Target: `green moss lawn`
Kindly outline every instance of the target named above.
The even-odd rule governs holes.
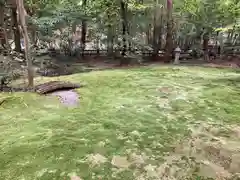
[[[234,70],[193,67],[167,67],[149,67],[132,69],[99,71],[61,77],[57,79],[66,80],[78,83],[83,83],[84,87],[77,89],[80,96],[80,105],[75,108],[67,108],[61,105],[55,97],[41,96],[31,93],[0,93],[0,99],[6,99],[0,107],[0,179],[7,180],[66,180],[75,174],[84,180],[98,179],[105,180],[119,179],[126,180],[137,179],[136,173],[144,172],[144,166],[151,164],[157,166],[163,162],[163,157],[167,152],[171,152],[174,145],[189,135],[189,126],[200,122],[224,125],[236,124],[240,122],[240,73]],[[129,153],[141,154],[147,157],[142,162],[141,166],[131,165],[127,167],[119,165],[114,165],[113,157],[129,157]],[[45,82],[53,78],[37,79]],[[122,163],[126,166],[131,160]]]

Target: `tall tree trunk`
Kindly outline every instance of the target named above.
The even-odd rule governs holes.
[[[84,56],[84,52],[86,45],[86,40],[87,26],[87,22],[85,18],[85,16],[82,21],[82,25],[81,36],[81,53],[82,57]],[[85,11],[86,11],[87,0],[83,0],[83,6],[82,4],[84,12],[86,15]]]
[[[79,56],[79,51],[77,54],[77,47],[76,47],[78,42],[79,42],[78,34],[79,35],[77,32],[77,22],[73,22],[71,30],[71,35],[69,39],[70,55],[73,56],[78,56],[79,58],[78,54]]]
[[[165,49],[166,51],[165,56],[165,60],[169,62],[170,60],[171,62],[171,57],[173,45],[172,32],[172,12],[173,4],[172,0],[167,0],[167,29],[166,44]]]
[[[4,18],[5,14],[4,13],[4,8],[5,10],[4,4],[1,4],[0,2],[0,39],[2,47],[6,48],[5,47],[6,43],[6,39],[4,34],[4,30],[6,30],[4,25],[5,23],[4,22]]]
[[[131,24],[133,23],[130,23],[134,20],[132,20],[132,16],[128,11],[128,5],[129,4],[125,3],[125,9],[126,19],[127,25],[126,29],[127,33],[128,50],[130,53],[132,50],[132,43],[130,39],[132,33],[131,28],[132,28]]]
[[[158,52],[162,45],[162,31],[163,15],[163,10],[155,9],[154,21],[153,38],[153,56],[155,56],[155,58],[158,54]],[[161,11],[160,16],[160,21],[159,18],[158,11]],[[156,5],[157,7],[157,4]]]
[[[113,31],[113,27],[111,26],[108,27],[107,43],[107,54],[109,57],[113,55],[113,48],[114,40]]]
[[[96,44],[97,54],[98,57],[100,54],[100,38],[97,34],[96,40]]]
[[[230,41],[233,46],[233,39],[235,30],[235,26],[234,25],[231,31],[230,40]]]
[[[128,23],[127,28],[128,44],[128,51],[130,51],[131,53],[132,49],[132,44],[130,40],[129,39],[131,35],[130,32],[130,23]],[[130,22],[131,22],[131,20],[127,20]]]
[[[205,61],[209,61],[208,45],[209,41],[209,34],[207,33],[206,32],[203,36],[203,44],[204,58]]]
[[[0,33],[1,38],[0,36],[0,38],[2,46],[8,51],[7,54],[10,55],[11,48],[9,43],[7,30],[8,26],[8,22],[6,19],[4,22],[5,15],[6,15],[4,4],[0,4],[0,28],[1,26]]]
[[[32,61],[30,57],[30,45],[26,22],[26,12],[24,6],[23,0],[16,0],[17,7],[20,25],[22,32],[22,34],[24,38],[24,43],[25,57],[27,62],[28,76],[28,86],[32,88],[34,84],[34,80],[32,66]]]
[[[113,49],[114,37],[113,32],[114,34],[113,30],[113,26],[111,20],[111,18],[109,14],[110,14],[109,9],[108,11],[108,18],[110,21],[109,23],[108,21],[107,28],[108,32],[107,33],[107,54],[109,57],[113,55]]]
[[[36,28],[32,26],[30,30],[31,32],[31,40],[35,49],[36,48],[38,47],[37,41],[38,43],[37,33]]]
[[[21,44],[20,40],[21,38],[20,31],[18,26],[17,15],[17,9],[16,7],[12,7],[11,9],[12,19],[12,27],[14,34],[14,35],[15,51],[20,52],[21,52]]]
[[[122,56],[125,56],[126,55],[127,47],[127,42],[126,38],[127,30],[127,17],[126,15],[127,7],[126,3],[122,0],[121,0],[120,4],[121,8],[121,12],[122,26],[122,44],[123,42],[122,47],[123,47],[122,50]]]
[[[153,29],[152,31],[153,26],[152,28],[152,23],[150,23],[149,22],[148,27],[145,32],[146,36],[146,43],[149,45],[151,45],[153,41],[152,38],[153,40],[153,34],[152,36]]]
[[[153,35],[152,44],[153,52],[153,56],[156,57],[158,53],[157,47],[158,41],[158,32],[157,17],[157,0],[155,0],[154,4],[155,4],[154,12],[153,23]]]
[[[184,46],[184,48],[182,49],[187,50],[189,49],[189,37],[187,35],[184,40],[183,48]],[[180,45],[180,47],[181,47],[181,46]]]
[[[151,31],[150,33],[151,29],[150,27],[151,27],[149,23],[149,27],[146,31],[146,42],[147,44],[151,44]]]
[[[220,55],[220,59],[222,59],[223,52],[224,46],[224,39],[223,34],[224,33],[220,32],[219,31],[218,36],[219,45],[218,50],[218,54]]]
[[[160,17],[161,15],[160,20],[159,32],[158,41],[158,52],[159,50],[160,49],[162,48],[162,42],[163,28],[163,15],[164,17],[163,13],[163,9],[161,9],[161,12]]]

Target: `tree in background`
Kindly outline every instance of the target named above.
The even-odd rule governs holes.
[[[47,1],[41,0],[25,0],[24,7],[29,16],[26,22],[29,40],[37,48],[40,46],[47,46],[69,55],[82,55],[76,57],[84,59],[83,56],[88,48],[99,50],[106,50],[109,57],[114,57],[121,52],[122,57],[129,57],[133,55],[137,58],[140,53],[143,57],[147,51],[151,53],[157,60],[160,49],[167,61],[171,60],[173,49],[178,46],[185,51],[189,49],[196,49],[200,51],[205,50],[205,59],[208,59],[208,44],[213,40],[221,42],[220,52],[223,53],[223,49],[227,42],[232,45],[236,45],[240,38],[239,34],[240,28],[240,2],[237,0],[174,0],[141,0],[137,1],[133,0],[101,0],[97,1],[89,0],[51,0]],[[14,5],[15,0],[9,1],[2,1],[1,8],[4,9],[1,19],[1,32],[6,32],[7,36],[1,39],[2,45],[6,44],[6,39],[10,40],[14,40],[16,51],[20,51],[20,42],[21,36],[18,25],[17,16],[16,5]],[[7,23],[3,23],[4,21],[3,16],[7,19]]]
[[[24,6],[23,0],[16,0],[16,5],[18,13],[18,20],[22,33],[22,34],[24,38],[24,42],[25,58],[27,63],[28,77],[28,85],[29,87],[33,87],[34,83],[33,81],[34,81],[32,66],[32,60],[30,56],[30,43],[28,33],[26,21],[26,17],[27,15]]]
[[[170,61],[171,56],[173,48],[172,33],[172,25],[173,23],[172,18],[172,14],[173,4],[172,0],[167,0],[167,31],[166,40],[166,44],[165,48],[166,52],[165,57],[166,55],[166,61]]]

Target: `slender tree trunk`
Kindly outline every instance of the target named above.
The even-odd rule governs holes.
[[[30,29],[31,33],[30,31],[31,35],[31,41],[33,44],[34,48],[37,48],[38,46],[38,38],[36,28],[32,26]]]
[[[163,20],[162,16],[163,18],[162,8],[161,10],[157,9],[155,11],[154,25],[153,36],[153,56],[155,56],[155,58],[158,54],[158,52],[162,45],[162,26]],[[161,11],[160,15],[160,19],[160,20],[158,20],[159,18],[155,18],[157,17],[157,12],[160,11]],[[156,23],[159,21],[161,22],[160,23]]]
[[[209,34],[207,33],[206,32],[203,36],[203,44],[204,58],[205,61],[209,61],[208,45],[209,41]]]
[[[230,41],[233,46],[233,39],[235,30],[235,26],[233,26],[233,29],[231,31]]]
[[[130,23],[129,22],[127,26],[127,30],[128,40],[131,35],[130,32]],[[129,40],[128,41],[128,51],[130,51],[131,53],[132,49],[132,44],[130,40]],[[131,23],[131,20],[127,20],[130,21]]]
[[[218,40],[220,44],[219,43],[218,52],[219,56],[220,54],[220,59],[222,59],[224,46],[224,42],[223,39],[224,41],[223,33],[221,32],[219,32],[218,36]]]
[[[19,16],[19,18],[20,26],[22,30],[22,34],[24,38],[24,43],[25,57],[27,62],[28,76],[28,86],[32,88],[34,84],[34,80],[32,66],[32,61],[30,57],[30,43],[27,29],[26,20],[26,12],[24,6],[23,0],[16,0],[17,8]]]
[[[167,62],[171,61],[171,57],[173,45],[172,32],[172,10],[173,4],[172,0],[167,0],[167,27],[166,44],[165,48],[166,52],[165,55],[165,59]]]
[[[7,22],[4,22],[3,27],[4,42],[4,45],[7,47],[5,47],[10,54],[11,49],[8,38],[7,29]]]
[[[76,49],[77,41],[78,43],[78,38],[76,38],[77,23],[75,21],[72,25],[71,31],[71,35],[69,39],[70,54],[70,56],[78,55],[77,54]]]
[[[99,47],[100,43],[100,37],[98,35],[96,38],[96,44],[97,42],[96,46],[97,52],[97,56],[101,55],[100,54],[100,45]]]
[[[110,12],[106,12],[108,13],[108,18],[110,21],[109,23],[108,21],[107,30],[108,30],[107,35],[107,54],[109,57],[113,56],[113,47],[114,39],[113,30],[113,26],[111,22],[111,18],[109,14],[110,14]]]
[[[157,0],[154,1],[155,6],[154,10],[153,25],[153,35],[152,44],[153,52],[153,56],[156,57],[158,53],[157,47],[158,41],[158,32],[157,17]]]
[[[153,37],[154,41],[153,39],[153,56],[155,56],[155,58],[158,54],[158,52],[162,45],[162,29],[161,25],[159,25],[157,26],[155,31],[156,31],[154,36]]]
[[[87,22],[85,18],[83,18],[82,23],[81,38],[81,48],[82,54],[81,52],[82,57],[84,56],[84,52],[86,45],[86,41],[87,27]],[[86,10],[87,0],[84,0],[83,3],[83,7],[85,13]]]
[[[128,50],[130,53],[132,50],[132,43],[130,39],[132,32],[131,30],[132,26],[131,27],[132,21],[132,17],[131,13],[129,13],[128,9],[128,5],[129,4],[125,3],[125,9],[126,19],[127,27],[126,25],[127,36]]]
[[[162,42],[163,28],[163,9],[161,9],[161,13],[160,16],[161,14],[160,21],[159,33],[158,40],[158,52],[160,48],[161,50],[162,46]]]
[[[127,42],[126,38],[127,30],[127,24],[126,9],[126,5],[124,1],[122,0],[121,1],[121,11],[122,27],[122,44],[123,42],[122,47],[123,47],[122,50],[122,56],[125,56],[126,55],[127,47]]]
[[[5,8],[3,4],[0,4],[0,39],[2,47],[6,48],[5,47],[6,43],[6,39],[4,34],[4,30],[6,30],[4,24],[4,15],[5,17],[4,10]]]
[[[129,64],[128,59],[125,58],[127,50],[127,37],[126,37],[128,30],[127,13],[127,5],[124,0],[121,0],[120,3],[121,18],[122,24],[122,51],[121,55],[122,57],[120,61],[120,65]]]
[[[112,39],[114,39],[112,26],[110,26],[108,27],[108,31],[107,42],[108,40],[107,45],[107,54],[108,56],[112,56],[113,54],[113,48],[114,40]]]
[[[147,28],[146,35],[146,43],[149,44],[151,43],[150,33],[151,35],[150,31],[150,27],[148,30]]]
[[[0,32],[2,36],[1,43],[4,48],[7,49],[8,53],[9,56],[10,54],[11,48],[9,43],[7,30],[8,26],[8,22],[6,21],[4,21],[5,15],[5,7],[2,5],[0,5],[0,27],[3,27],[0,30]]]
[[[152,24],[150,23],[149,22],[148,27],[146,31],[146,42],[148,45],[152,44],[153,39],[152,41],[153,38],[152,35],[153,30],[152,29]]]
[[[12,7],[11,9],[12,17],[12,26],[14,34],[14,35],[15,51],[20,52],[21,52],[21,44],[20,40],[21,38],[20,31],[18,26],[17,15],[17,9],[16,7]]]

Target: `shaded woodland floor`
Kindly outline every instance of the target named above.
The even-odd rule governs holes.
[[[240,109],[240,75],[238,70],[232,69],[220,69],[188,66],[184,67],[176,66],[149,66],[126,69],[99,71],[56,77],[36,77],[36,83],[42,83],[51,80],[62,80],[85,85],[77,90],[80,97],[80,103],[77,107],[69,108],[62,105],[54,96],[42,96],[32,93],[1,93],[0,98],[6,100],[0,107],[0,179],[15,180],[21,179],[30,180],[36,179],[43,180],[50,180],[54,179],[63,180],[72,178],[85,180],[98,179],[131,179],[135,180],[156,179],[232,179],[237,178],[240,172],[239,152],[240,129],[239,125]]]
[[[61,56],[51,57],[51,58],[47,56],[38,58],[35,64],[37,70],[40,66],[41,59],[47,59],[46,64],[44,70],[40,71],[39,75],[48,76],[53,76],[66,75],[78,73],[94,71],[98,70],[115,69],[126,69],[139,67],[150,66],[152,67],[157,66],[168,66],[173,63],[164,63],[162,57],[158,57],[161,59],[146,59],[140,63],[135,61],[131,61],[127,64],[120,65],[120,59],[109,59],[105,57],[101,57],[87,56],[82,59],[78,59],[71,57],[67,57],[60,55]],[[227,57],[220,60],[219,58],[215,59],[211,59],[208,63],[202,59],[182,59],[180,64],[177,66],[194,66],[205,67],[228,68],[232,68],[236,69],[240,67],[240,57],[236,56],[237,57]]]

